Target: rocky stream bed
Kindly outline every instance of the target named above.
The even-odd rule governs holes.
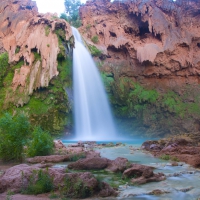
[[[104,199],[108,200],[115,199],[150,199],[154,200],[161,199],[171,200],[175,199],[188,200],[197,200],[200,196],[200,171],[197,167],[195,168],[188,164],[182,162],[175,156],[166,160],[171,153],[166,151],[164,155],[159,142],[148,141],[143,143],[139,142],[109,143],[98,144],[94,142],[82,143],[69,143],[57,141],[55,144],[56,148],[55,155],[31,158],[27,159],[25,164],[16,165],[15,162],[14,166],[0,163],[0,200],[8,199],[17,200],[44,200],[53,198],[51,193],[35,195],[20,194],[21,188],[28,184],[32,173],[36,170],[48,170],[48,174],[53,177],[54,189],[58,199],[64,199],[59,196],[60,187],[66,189],[66,180],[69,180],[66,199],[71,199],[82,198],[77,195],[76,198],[70,195],[75,193],[74,189],[77,183],[81,181],[79,192],[83,192],[82,188],[88,187],[93,192],[85,197],[89,199]],[[184,141],[180,142],[176,141],[176,148],[183,149],[191,149]],[[195,151],[195,147],[193,147],[193,152]]]

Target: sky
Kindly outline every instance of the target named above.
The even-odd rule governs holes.
[[[54,13],[58,13],[58,15],[59,15],[65,11],[64,4],[64,0],[35,0],[37,4],[38,10],[41,13],[45,13],[49,12]],[[85,3],[86,0],[81,0],[82,3]]]

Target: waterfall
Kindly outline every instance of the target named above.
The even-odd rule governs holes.
[[[115,139],[115,133],[116,133],[114,124],[111,112],[108,101],[101,78],[97,68],[90,54],[87,50],[83,44],[82,39],[77,29],[72,27],[73,34],[75,39],[75,47],[73,51],[73,81],[74,99],[75,121],[75,130],[76,140],[110,140]]]

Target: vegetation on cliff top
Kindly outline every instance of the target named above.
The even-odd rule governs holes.
[[[66,13],[68,14],[63,13],[61,14],[61,18],[66,20],[70,25],[75,27],[77,28],[81,26],[81,22],[79,14],[79,8],[81,5],[81,4],[80,0],[65,0],[65,5]]]

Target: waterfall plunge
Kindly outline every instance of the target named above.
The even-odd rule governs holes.
[[[73,51],[73,73],[74,97],[75,119],[75,126],[76,140],[104,140],[102,141],[115,139],[115,133],[116,133],[112,116],[109,105],[103,85],[101,78],[93,60],[90,54],[85,47],[82,42],[82,40],[78,30],[72,27],[73,34],[75,38],[75,47]]]

